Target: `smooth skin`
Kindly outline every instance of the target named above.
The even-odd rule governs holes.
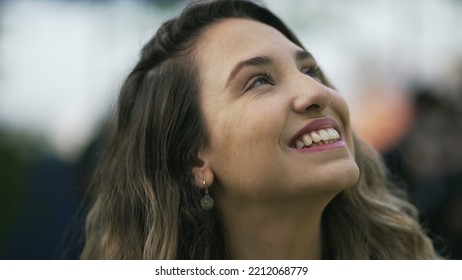
[[[354,159],[354,148],[347,104],[342,96],[335,90],[321,83],[316,63],[311,55],[295,44],[274,28],[253,20],[232,18],[220,21],[207,29],[196,46],[194,55],[200,69],[201,85],[200,103],[209,135],[209,143],[198,154],[201,164],[192,169],[197,179],[197,186],[202,188],[204,178],[214,198],[224,226],[225,237],[231,258],[236,259],[320,259],[322,252],[321,216],[324,209],[336,194],[354,184],[359,177],[359,170]],[[297,149],[289,145],[294,135],[311,122],[320,119],[331,119],[337,124],[344,146],[313,151]]]

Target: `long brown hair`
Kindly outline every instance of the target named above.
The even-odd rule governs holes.
[[[250,1],[233,0],[196,1],[185,8],[179,16],[163,24],[152,39],[142,49],[141,58],[122,86],[113,120],[107,149],[101,161],[93,183],[91,195],[91,208],[87,214],[85,244],[81,258],[122,259],[227,259],[228,255],[218,214],[214,211],[204,211],[200,206],[201,190],[195,186],[191,168],[197,161],[197,152],[207,141],[208,137],[198,100],[200,83],[199,74],[194,59],[194,47],[206,28],[221,19],[233,17],[253,19],[276,28],[290,40],[303,48],[300,42],[281,20],[265,8]],[[392,193],[387,186],[383,167],[374,151],[366,148],[356,139],[356,159],[361,171],[361,177],[356,185],[338,195],[323,212],[324,258],[368,259],[437,258],[430,242],[415,220],[415,208]]]

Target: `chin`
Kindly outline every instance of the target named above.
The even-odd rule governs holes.
[[[310,184],[316,191],[321,192],[330,192],[337,193],[344,190],[349,188],[356,184],[359,178],[360,172],[356,162],[352,160],[348,160],[328,167],[318,171],[318,175],[316,180],[312,180]]]

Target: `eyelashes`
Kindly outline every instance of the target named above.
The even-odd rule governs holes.
[[[244,86],[241,90],[242,94],[243,93],[262,86],[269,85],[274,86],[276,83],[275,75],[271,72],[265,71],[254,74]],[[322,83],[322,75],[323,77],[322,71],[317,65],[313,65],[309,67],[301,70],[305,74],[311,77],[317,81]]]
[[[305,73],[315,79],[319,81],[319,82],[323,82],[322,81],[323,74],[321,69],[316,65],[314,66],[309,67]]]
[[[266,85],[264,84],[274,85],[274,75],[270,72],[260,72],[258,73],[250,79],[249,83],[242,89],[245,91],[251,90],[252,89],[256,87]]]

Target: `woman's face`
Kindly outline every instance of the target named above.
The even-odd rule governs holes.
[[[359,172],[354,159],[353,144],[347,104],[339,93],[320,82],[319,71],[311,55],[290,41],[276,29],[256,21],[234,18],[220,21],[207,29],[198,43],[195,54],[200,71],[201,81],[200,103],[209,135],[209,144],[199,153],[199,157],[212,174],[214,195],[220,200],[232,203],[260,202],[271,203],[303,198],[309,195],[331,194],[353,185],[357,180]]]

